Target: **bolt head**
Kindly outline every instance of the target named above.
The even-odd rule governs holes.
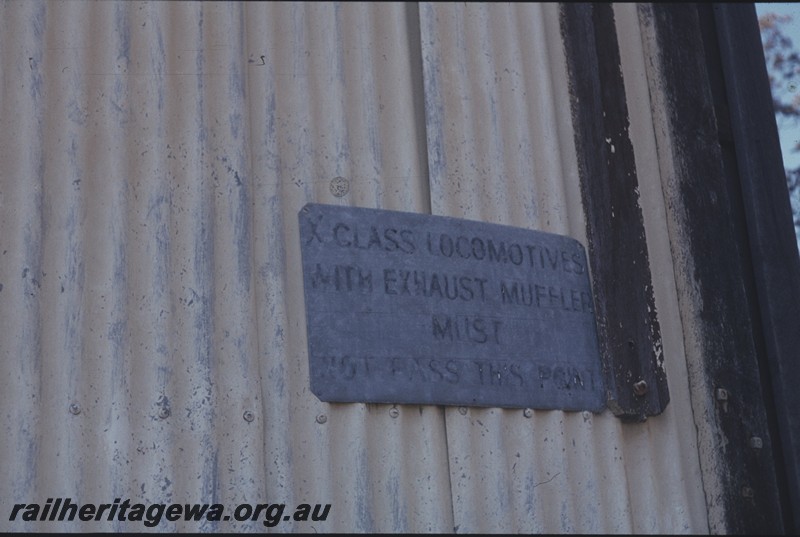
[[[647,392],[648,387],[645,380],[641,380],[633,384],[633,391],[636,396],[644,396]]]

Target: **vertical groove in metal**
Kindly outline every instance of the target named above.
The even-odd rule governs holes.
[[[76,209],[80,219],[76,231],[80,258],[84,261],[85,278],[74,303],[68,305],[81,311],[81,322],[76,326],[79,348],[73,358],[74,377],[69,384],[70,395],[82,410],[79,418],[69,430],[68,437],[78,467],[77,486],[82,497],[103,498],[117,493],[112,489],[126,471],[113,458],[113,443],[120,427],[128,429],[118,421],[127,417],[124,352],[126,325],[128,271],[125,258],[127,246],[126,183],[115,179],[128,171],[125,155],[128,106],[124,101],[126,90],[120,76],[128,62],[125,39],[128,29],[117,5],[103,10],[87,10],[88,24],[98,29],[98,38],[107,45],[102,49],[86,46],[88,67],[98,66],[103,69],[96,75],[87,77],[84,84],[74,77],[67,84],[65,98],[75,97],[82,92],[99,96],[99,110],[94,111],[92,129],[77,129],[67,153],[74,151],[73,167],[79,182],[70,186],[79,190]],[[49,198],[51,184],[63,181],[58,169],[49,164],[49,153],[45,158],[44,197]],[[61,96],[45,75],[44,87],[48,103],[45,125],[59,108],[51,97]],[[48,240],[50,226],[46,226],[44,239],[45,257],[53,251]],[[42,209],[48,219],[59,202],[54,199]],[[59,150],[64,146],[50,138],[44,147]],[[54,348],[44,350],[49,359],[58,359],[60,352]],[[48,268],[58,275],[61,264],[57,258]],[[59,331],[47,331],[39,335],[45,340]],[[48,75],[52,70],[52,64],[45,68]],[[42,320],[47,322],[50,316],[44,313]]]
[[[29,140],[41,138],[43,105],[40,87],[42,53],[41,28],[44,24],[42,7],[31,3],[13,6],[7,3],[0,6],[0,35],[9,36],[20,30],[22,35],[0,47],[2,61],[0,97],[3,131],[0,147],[3,163],[0,190],[0,285],[0,323],[4,334],[0,341],[0,356],[5,370],[0,379],[0,393],[2,429],[0,474],[4,497],[18,502],[29,496],[35,487],[41,445],[39,439],[42,418],[35,411],[36,406],[51,399],[58,400],[57,388],[48,393],[40,388],[53,368],[45,372],[42,367],[41,344],[38,337],[40,308],[35,296],[40,292],[36,282],[41,281],[41,178],[42,144],[29,145]],[[23,109],[34,110],[39,113],[18,114]]]
[[[541,67],[549,64],[545,25],[541,6],[532,4],[504,7],[483,4],[464,7],[456,4],[438,5],[434,3],[422,6],[422,36],[428,119],[431,187],[434,212],[496,222],[528,222],[542,229],[564,231],[566,212],[553,210],[553,203],[563,203],[564,195],[560,169],[556,105],[550,86],[550,76],[542,76]]]

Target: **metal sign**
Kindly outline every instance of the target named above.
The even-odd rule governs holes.
[[[383,210],[309,204],[299,212],[311,389],[321,401],[458,405],[601,411],[606,404],[585,249],[577,240],[555,234],[460,219]]]

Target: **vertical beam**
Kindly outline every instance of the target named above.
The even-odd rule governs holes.
[[[800,265],[778,135],[773,113],[771,95],[754,4],[715,4],[713,8],[730,120],[731,131],[738,169],[757,300],[757,309],[760,317],[766,365],[765,381],[771,384],[779,434],[774,442],[781,447],[790,507],[787,513],[787,528],[796,533],[800,516],[800,394],[795,385],[800,377],[800,362],[797,358],[800,347]]]
[[[638,185],[633,148],[628,133],[629,118],[613,14],[612,5],[567,3],[562,6],[562,28],[571,82],[572,103],[583,203],[585,211],[600,343],[608,389],[608,405],[615,414],[626,421],[644,421],[648,416],[659,415],[670,401],[663,361],[662,343],[655,305],[642,212],[639,202]]]

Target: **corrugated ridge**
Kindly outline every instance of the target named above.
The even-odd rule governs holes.
[[[42,134],[43,101],[40,88],[42,52],[41,34],[44,23],[42,6],[30,3],[25,5],[0,5],[0,35],[9,36],[24,28],[19,37],[0,48],[3,65],[0,107],[4,134],[0,149],[4,162],[0,187],[0,220],[4,232],[0,236],[0,305],[0,321],[5,336],[0,339],[1,356],[6,368],[0,380],[0,393],[3,440],[0,444],[2,460],[14,462],[0,465],[5,498],[25,502],[34,486],[38,467],[39,443],[42,418],[37,410],[45,399],[58,394],[43,392],[40,388],[43,382],[41,352],[38,335],[40,306],[37,298],[41,269],[42,199],[41,194],[43,150],[41,144],[30,146],[26,141],[40,138]],[[39,114],[18,114],[19,110],[32,106]]]

